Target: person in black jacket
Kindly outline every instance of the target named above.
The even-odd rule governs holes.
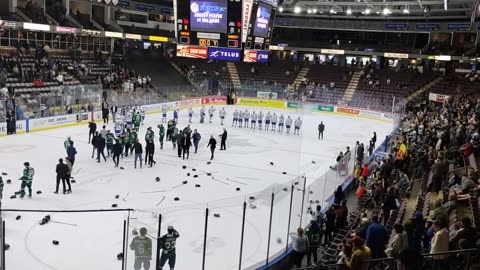
[[[182,143],[181,143],[183,151],[183,159],[185,159],[185,153],[187,156],[187,160],[189,157],[189,150],[191,146],[191,140],[189,135],[188,137],[188,133],[184,132],[183,134],[184,134],[182,139]]]
[[[209,142],[207,146],[207,148],[210,147],[211,153],[211,159],[212,161],[214,157],[214,153],[216,146],[217,143],[212,134],[209,141]]]
[[[89,136],[88,143],[90,143],[92,135],[95,136],[96,130],[97,130],[97,126],[95,122],[94,121],[90,121],[92,122],[89,122]]]
[[[122,154],[123,150],[123,146],[120,144],[118,138],[117,140],[116,138],[115,143],[113,146],[113,160],[115,164],[115,167],[118,167],[119,163],[119,156]]]
[[[133,146],[135,152],[134,167],[135,168],[137,168],[137,159],[140,160],[140,168],[142,168],[142,157],[143,151],[141,143],[137,140]]]
[[[63,188],[63,192],[65,195],[67,191],[66,188],[66,180],[69,168],[68,167],[64,162],[63,164],[63,158],[62,160],[60,157],[59,162],[56,167],[57,178],[56,183],[56,191],[53,193],[58,194],[58,191],[60,182],[61,180]]]
[[[109,110],[109,106],[107,102],[103,102],[102,105],[102,116],[104,123],[107,123],[108,125]]]
[[[8,110],[6,114],[7,130],[7,135],[14,134],[16,133],[16,129],[15,112],[12,110]]]
[[[325,126],[322,121],[321,122],[318,127],[319,135],[319,140],[323,140],[323,135],[325,128]]]
[[[182,155],[182,149],[183,145],[182,147],[183,139],[183,131],[180,130],[175,136],[176,136],[177,145],[177,149],[178,157],[181,157]]]
[[[104,152],[104,151],[106,144],[105,139],[100,135],[98,136],[97,137],[97,162],[100,163],[100,156],[104,156],[103,157],[106,163],[106,158]]]
[[[385,226],[390,216],[391,209],[392,210],[394,210],[398,208],[397,206],[395,192],[393,188],[394,187],[390,187],[387,192],[387,194],[384,200],[383,207],[384,217],[384,224]]]
[[[101,137],[98,132],[98,130],[93,137],[91,142],[92,146],[92,156],[90,157],[94,158],[95,151],[97,148],[98,142],[100,138],[101,140]],[[97,151],[98,153],[98,150]]]
[[[147,142],[145,149],[146,151],[146,162],[148,159],[148,163],[151,168],[155,163],[156,165],[156,161],[154,161],[153,157],[154,155],[155,147],[153,139],[149,139]]]
[[[220,150],[226,150],[226,146],[227,132],[225,128],[222,130],[224,130],[222,134],[220,135],[221,139],[221,145]]]

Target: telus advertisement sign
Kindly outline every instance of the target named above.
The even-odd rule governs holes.
[[[227,33],[227,0],[214,0],[204,1],[192,0],[190,3],[190,12],[191,30],[196,31],[202,32]]]
[[[264,3],[259,3],[256,16],[253,34],[254,36],[263,37],[267,37],[268,29],[271,15],[272,7],[268,5],[262,4]]]
[[[241,51],[242,50],[226,48],[209,47],[208,50],[208,59],[216,60],[235,61],[240,61]]]

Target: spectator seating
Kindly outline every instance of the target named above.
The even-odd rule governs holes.
[[[303,64],[299,63],[295,63],[291,61],[273,61],[265,64],[261,63],[255,63],[235,62],[236,66],[239,77],[242,82],[251,80],[256,81],[276,82],[282,84],[291,84],[295,80],[298,73],[302,68]],[[252,75],[252,66],[254,68],[254,72]]]
[[[230,76],[228,70],[226,66],[226,62],[222,61],[216,61],[191,58],[181,57],[175,57],[171,59],[178,67],[190,77],[199,78],[216,78],[221,80],[230,81]]]
[[[313,82],[315,86],[313,100],[323,102],[321,103],[336,104],[340,100],[341,100],[348,85],[351,74],[351,69],[347,67],[334,66],[330,65],[320,64],[315,64],[310,67],[308,72],[305,77],[309,82]]]

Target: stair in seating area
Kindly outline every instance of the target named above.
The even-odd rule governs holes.
[[[298,87],[305,79],[307,74],[310,69],[311,66],[307,64],[303,66],[303,67],[298,74],[294,81],[294,85],[295,85]],[[290,88],[290,94],[293,95],[295,90],[295,87],[291,87],[293,88]]]
[[[420,88],[414,92],[405,99],[408,101],[410,101],[416,97],[420,95],[426,91],[430,89],[438,83],[444,80],[442,79],[444,78],[440,77],[435,79],[434,80]]]
[[[351,78],[347,87],[345,91],[342,99],[344,102],[348,102],[351,101],[354,94],[358,86],[360,80],[361,72],[362,71],[355,71]]]
[[[239,91],[242,87],[239,75],[237,69],[237,68],[234,62],[227,62],[227,67],[230,77],[232,83],[235,90]]]

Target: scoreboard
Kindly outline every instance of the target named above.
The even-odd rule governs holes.
[[[177,44],[186,46],[190,45],[194,46],[215,47],[238,49],[242,48],[241,38],[242,34],[241,28],[242,24],[241,20],[242,0],[176,0],[174,6],[176,13],[176,24]]]
[[[177,56],[217,60],[239,61],[243,58],[250,62],[268,62],[268,54],[277,4],[276,0],[174,0],[175,30],[177,41]]]

